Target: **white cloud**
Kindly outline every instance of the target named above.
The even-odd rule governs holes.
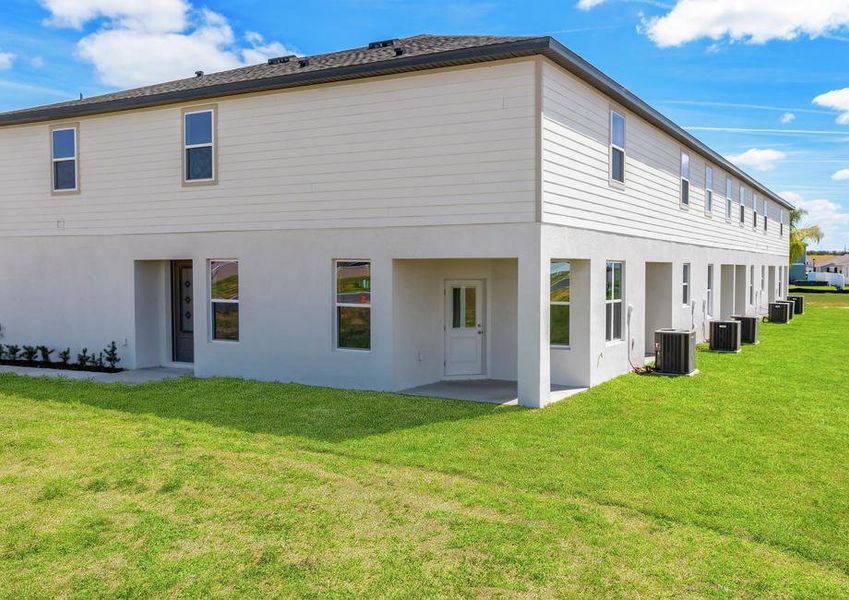
[[[787,124],[791,123],[796,119],[796,115],[794,113],[790,112],[785,112],[780,118],[780,122],[783,124]]]
[[[107,19],[111,27],[124,29],[169,32],[182,31],[187,25],[187,16],[190,6],[186,0],[42,0],[42,4],[52,14],[46,21],[50,25],[80,29],[90,21],[102,18]]]
[[[7,52],[0,52],[0,70],[6,70],[11,68],[13,62],[16,57],[15,53]]]
[[[802,195],[794,192],[783,192],[779,194],[796,206],[808,212],[801,223],[802,226],[813,225],[819,225],[824,234],[824,240],[816,247],[823,248],[841,248],[845,245],[849,245],[849,209],[829,199],[821,199],[805,200]]]
[[[197,10],[186,0],[43,0],[50,12],[49,25],[80,28],[91,22],[100,22],[100,28],[80,39],[77,45],[77,56],[93,65],[101,81],[109,86],[122,87],[139,86],[189,77],[197,70],[214,72],[262,62],[273,56],[293,53],[278,42],[267,42],[257,32],[247,32],[244,37],[246,44],[238,42],[227,19],[220,14],[207,9]]]
[[[813,99],[814,104],[832,109],[841,112],[835,121],[840,124],[849,124],[849,88],[843,88],[825,93],[818,96]]]
[[[833,174],[831,178],[836,181],[845,181],[849,180],[849,168],[839,170]]]
[[[45,63],[44,59],[40,56],[35,56],[30,59],[29,63],[33,68],[40,69],[44,67]]]
[[[643,19],[640,29],[660,47],[678,46],[702,38],[760,44],[772,40],[791,40],[800,36],[819,37],[841,31],[849,26],[849,0],[818,0],[814,2],[804,2],[789,0],[679,0],[664,15]],[[579,0],[577,7],[587,11],[605,0]]]
[[[767,149],[751,148],[740,154],[734,155],[728,155],[726,158],[738,165],[744,167],[749,167],[761,171],[768,171],[773,170],[778,162],[786,158],[786,154],[780,151],[772,149]]]
[[[603,3],[606,0],[578,0],[577,7],[582,10],[589,10]]]

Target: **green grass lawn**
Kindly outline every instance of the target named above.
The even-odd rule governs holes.
[[[627,375],[541,411],[383,394],[225,380],[163,382],[136,387],[1,376],[0,386],[0,597],[186,596],[597,597],[849,597],[849,344],[849,296],[809,295],[807,313],[786,325],[763,325],[761,344],[734,355],[699,352],[697,378],[673,378]]]

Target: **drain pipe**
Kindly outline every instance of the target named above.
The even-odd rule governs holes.
[[[629,365],[631,366],[632,370],[636,370],[639,368],[634,365],[632,358],[632,353],[635,342],[635,338],[632,335],[632,316],[634,308],[632,304],[628,304],[627,309],[627,323],[628,345],[627,352]]]

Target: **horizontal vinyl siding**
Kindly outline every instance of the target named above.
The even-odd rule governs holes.
[[[690,162],[690,207],[685,209],[680,206],[680,156],[684,147],[668,135],[627,111],[613,105],[626,119],[626,181],[624,190],[610,185],[608,177],[609,159],[609,112],[612,105],[609,99],[550,62],[543,64],[543,128],[542,132],[543,222],[635,236],[715,247],[786,255],[788,251],[788,228],[786,224],[783,238],[779,234],[779,207],[772,202],[769,208],[769,231],[764,233],[761,213],[757,230],[753,230],[751,208],[747,208],[746,224],[739,225],[739,181],[735,181],[731,223],[725,220],[726,172],[712,164],[714,176],[713,208],[709,216],[705,210],[705,159],[689,150]],[[751,207],[752,193],[749,189],[747,202]]]
[[[533,62],[528,60],[256,95],[230,97],[218,101],[218,186],[182,187],[180,121],[182,105],[80,119],[80,195],[50,195],[49,123],[0,129],[0,236],[134,233],[519,222],[535,220],[534,73]],[[64,220],[64,231],[56,230],[59,219]]]

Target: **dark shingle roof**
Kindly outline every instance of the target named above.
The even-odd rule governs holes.
[[[297,56],[287,62],[276,64],[264,63],[147,86],[101,95],[8,112],[0,113],[0,125],[12,122],[30,122],[40,120],[67,108],[68,116],[86,114],[87,109],[96,109],[96,113],[123,108],[120,103],[127,104],[134,100],[149,105],[164,96],[171,99],[176,93],[191,97],[205,91],[213,95],[223,86],[235,87],[240,84],[281,83],[280,87],[287,87],[280,78],[302,79],[306,73],[314,77],[335,69],[373,65],[386,62],[407,63],[413,58],[436,55],[445,52],[490,46],[540,38],[500,36],[452,36],[418,35],[413,37],[391,40],[392,45],[372,49],[365,47],[306,57],[309,63],[301,67]],[[395,47],[403,48],[404,53],[397,57]]]
[[[653,108],[634,94],[551,37],[505,36],[453,36],[420,35],[394,40],[390,46],[374,48],[365,47],[308,57],[307,63],[302,66],[298,59],[276,64],[261,64],[82,99],[8,112],[0,113],[0,126],[38,122],[218,97],[242,93],[280,89],[368,77],[535,55],[544,56],[662,130],[686,146],[701,154],[772,200],[789,209],[793,206]],[[403,48],[403,53],[396,53],[396,48]]]

